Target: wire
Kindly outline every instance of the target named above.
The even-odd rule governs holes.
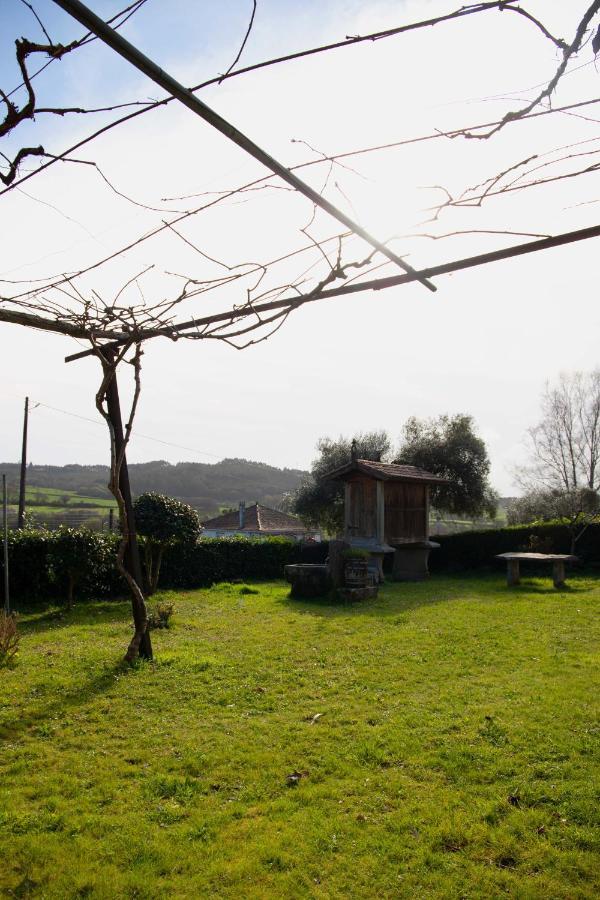
[[[225,457],[218,455],[207,451],[203,451],[175,443],[156,438],[133,430],[131,435],[138,437],[168,446],[221,460]],[[38,406],[75,418],[97,425],[102,427],[103,423],[91,418],[49,405],[40,401],[32,401]]]

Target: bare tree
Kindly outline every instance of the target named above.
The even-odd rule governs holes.
[[[285,323],[290,314],[304,304],[358,290],[384,287],[430,277],[405,266],[407,274],[378,282],[350,284],[360,273],[372,272],[398,259],[387,245],[399,239],[397,235],[380,244],[356,247],[354,234],[346,230],[321,237],[311,231],[318,206],[333,206],[313,200],[310,221],[299,228],[302,244],[274,258],[266,252],[261,259],[246,261],[218,259],[182,227],[214,209],[253,191],[293,190],[269,174],[216,195],[204,196],[198,205],[165,219],[168,210],[136,201],[114,186],[94,160],[74,159],[72,153],[115,126],[173,101],[170,95],[163,100],[125,104],[140,107],[99,128],[67,149],[51,153],[40,147],[22,147],[5,159],[4,194],[61,160],[97,171],[110,191],[161,216],[156,225],[99,260],[32,282],[1,282],[0,321],[49,331],[85,341],[86,351],[98,360],[100,373],[95,405],[107,425],[110,438],[110,488],[119,506],[123,534],[116,562],[131,591],[135,629],[125,657],[152,656],[142,585],[127,554],[135,543],[135,528],[128,507],[123,478],[126,468],[126,450],[131,434],[141,389],[142,349],[155,338],[223,341],[240,350],[267,339]],[[314,152],[310,160],[288,169],[318,165],[327,167],[318,195],[340,189],[332,174],[340,171],[350,157],[382,152],[420,141],[469,137],[481,130],[487,138],[497,130],[537,116],[550,115],[554,110],[537,108],[554,92],[572,57],[580,50],[600,4],[599,0],[577,17],[578,24],[571,44],[555,36],[537,19],[512,0],[477,3],[442,16],[367,35],[360,35],[235,70],[252,28],[257,4],[252,3],[251,19],[236,60],[223,74],[194,87],[193,91],[258,69],[368,41],[377,41],[479,13],[516,13],[510,19],[531,26],[564,55],[552,82],[526,110],[487,123],[332,155]],[[195,255],[199,270],[171,275],[171,289],[163,289],[159,299],[148,300],[141,291],[145,272],[135,272],[113,297],[101,296],[89,280],[100,268],[125,258],[132,249],[165,233],[182,241]],[[104,112],[124,105],[108,103],[96,109],[39,107],[33,83],[45,67],[93,39],[89,34],[64,46],[53,43],[38,18],[46,39],[43,45],[28,41],[17,42],[16,56],[27,101],[19,107],[12,98],[15,91],[0,91],[6,114],[0,129],[2,139],[43,113],[50,113],[61,120],[68,114]],[[240,288],[239,300],[211,313],[185,315],[187,302],[210,293],[230,291],[234,285]],[[117,371],[132,373],[133,399],[123,428],[115,400]],[[543,237],[530,229],[453,229],[439,235],[431,228],[416,237],[438,238],[479,233]],[[586,452],[595,476],[599,442],[598,425],[585,417]],[[22,174],[22,160],[38,156],[45,159],[33,172]],[[121,24],[146,1],[138,0],[119,14],[116,24]],[[454,265],[438,266],[435,275],[475,264],[468,259]],[[293,260],[302,268],[279,276],[281,263]],[[495,177],[479,191],[491,197],[501,180]],[[35,56],[45,60],[39,71],[30,72],[28,62]],[[506,177],[518,167],[513,164],[501,176]]]
[[[507,510],[507,520],[509,525],[532,524],[557,520],[567,526],[571,540],[570,553],[575,553],[577,543],[592,522],[596,521],[600,512],[600,498],[597,492],[588,488],[580,488],[567,490],[563,488],[539,488],[531,490],[522,497],[513,500]]]
[[[522,468],[517,474],[519,482],[525,489],[542,488],[571,492],[584,488],[594,491],[600,487],[600,369],[587,373],[578,372],[561,375],[556,385],[547,384],[541,399],[541,418],[538,424],[529,429],[527,436],[531,459],[530,465]]]

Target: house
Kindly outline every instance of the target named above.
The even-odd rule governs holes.
[[[306,527],[299,518],[265,506],[257,503],[248,507],[241,501],[238,510],[231,510],[203,522],[203,537],[229,537],[233,536],[256,537],[265,537],[280,536],[299,541],[305,540],[320,541],[321,537],[319,532]]]

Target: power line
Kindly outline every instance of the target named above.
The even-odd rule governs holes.
[[[175,443],[156,438],[133,430],[132,436],[138,437],[168,446],[221,460],[223,459],[223,455],[218,455],[207,451],[203,451]],[[37,406],[43,407],[49,410],[63,414],[73,418],[79,419],[98,426],[102,427],[103,423],[89,417],[49,405],[40,401],[35,401]]]
[[[212,457],[222,462],[226,457],[178,444],[142,434],[134,430],[131,437],[136,436],[168,446],[196,453],[200,455]],[[32,409],[40,407],[99,426],[104,424],[89,417],[49,405],[40,401],[32,401],[33,404]],[[226,472],[221,476],[230,481],[236,482],[247,486],[250,478]],[[252,459],[245,462],[253,463]],[[280,467],[274,466],[272,468],[278,469]],[[259,463],[259,465],[267,465],[265,464]]]

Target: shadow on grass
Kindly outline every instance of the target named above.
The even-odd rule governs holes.
[[[589,593],[592,589],[591,587],[568,583],[559,588],[555,587],[551,581],[541,584],[528,578],[521,581],[519,585],[513,586],[504,585],[506,591],[509,596],[513,596],[516,594],[556,595],[564,594],[576,594]]]
[[[74,607],[70,610],[65,606],[52,605],[42,610],[36,607],[28,607],[24,605],[18,612],[20,619],[20,630],[25,634],[39,633],[48,630],[81,625],[91,625],[106,623],[126,622],[131,619],[131,606],[129,600],[117,600],[113,601],[87,601],[75,602]]]
[[[56,699],[36,710],[19,713],[19,718],[17,722],[0,726],[0,742],[13,741],[32,729],[43,725],[45,721],[57,718],[59,714],[64,715],[70,710],[80,708],[115,685],[115,679],[134,672],[136,669],[122,660],[105,668],[101,672],[82,684],[77,688],[61,694]]]
[[[338,598],[334,591],[324,596],[310,599],[293,598],[289,593],[276,602],[295,611],[319,617],[352,617],[358,615],[379,618],[398,615],[400,613],[423,606],[431,606],[458,597],[459,585],[448,592],[446,584],[441,585],[429,580],[422,582],[388,582],[381,586],[377,598],[365,601],[347,602]]]
[[[336,598],[333,592],[325,596],[311,599],[294,599],[288,594],[276,601],[282,605],[299,612],[319,617],[346,616],[360,615],[381,618],[393,616],[425,606],[430,606],[455,600],[467,600],[499,602],[512,600],[519,596],[558,597],[562,594],[577,595],[593,592],[594,584],[584,584],[575,576],[563,588],[555,588],[550,580],[542,575],[539,582],[526,578],[519,586],[508,587],[504,574],[472,572],[448,575],[434,575],[422,582],[388,582],[381,586],[378,598],[364,602],[346,603]],[[582,576],[587,583],[590,576]]]

